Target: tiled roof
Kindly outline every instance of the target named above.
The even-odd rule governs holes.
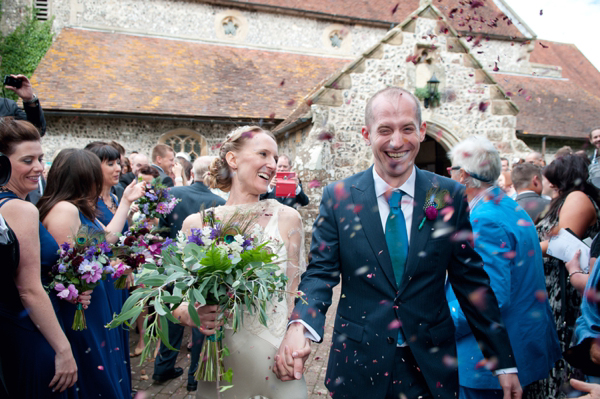
[[[525,134],[556,136],[579,137],[586,137],[588,128],[599,124],[600,106],[600,99],[569,80],[564,80],[496,74],[492,75],[521,110],[517,116],[517,130],[522,130]]]
[[[541,40],[537,40],[534,50],[530,56],[530,62],[549,65],[560,66],[562,69],[562,77],[570,80],[583,88],[585,88],[594,93],[600,95],[600,73],[575,45]]]
[[[512,94],[511,99],[519,106],[520,111],[517,117],[517,129],[529,134],[554,136],[587,137],[587,130],[593,126],[600,124],[600,73],[574,45],[540,40],[536,45],[530,57],[531,62],[562,67],[562,79],[558,79],[522,76],[513,76],[498,74],[493,75],[496,80],[504,89]]]
[[[266,51],[113,33],[64,28],[36,70],[32,82],[44,108],[50,110],[137,113],[218,118],[270,118],[283,119],[295,108],[306,92],[347,62],[346,60],[280,52]]]
[[[211,0],[216,3],[275,6],[292,10],[299,10],[325,14],[334,16],[364,19],[394,23],[400,23],[421,6],[419,0],[293,0]],[[431,3],[449,18],[456,30],[463,32],[471,31],[475,34],[491,34],[509,37],[524,38],[523,34],[508,20],[493,0],[436,0]]]

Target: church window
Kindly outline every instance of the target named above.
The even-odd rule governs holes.
[[[340,48],[342,44],[343,38],[339,31],[333,31],[330,35],[330,39],[332,47]]]
[[[166,133],[159,138],[159,143],[168,145],[176,152],[184,152],[189,154],[193,160],[200,156],[207,155],[208,153],[208,147],[206,139],[200,134],[190,129],[181,128],[183,129],[176,129]]]
[[[223,22],[223,27],[225,35],[234,36],[236,35],[239,28],[239,25],[235,22],[233,18],[229,17],[230,18],[226,18]]]

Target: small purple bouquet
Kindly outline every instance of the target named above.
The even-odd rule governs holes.
[[[55,292],[60,299],[71,301],[75,300],[81,292],[93,290],[107,274],[115,274],[116,270],[111,265],[109,259],[110,245],[106,242],[104,232],[91,232],[86,226],[82,226],[75,236],[73,244],[66,242],[60,245],[58,262],[52,267],[52,281],[49,285],[50,292]],[[82,303],[77,303],[72,329],[76,331],[80,331],[87,328]]]
[[[147,184],[147,188],[145,194],[136,201],[139,207],[139,211],[146,219],[150,219],[163,217],[171,213],[176,205],[181,201],[170,194],[168,188],[157,180],[155,178],[151,184]]]
[[[166,240],[158,234],[165,229],[160,229],[150,226],[146,221],[145,223],[131,226],[119,239],[117,243],[112,246],[112,256],[120,261],[116,267],[116,271],[113,277],[116,278],[114,285],[116,289],[126,289],[127,270],[138,271],[145,264],[161,265],[161,259],[160,255],[163,248],[171,244],[172,240],[168,239]]]

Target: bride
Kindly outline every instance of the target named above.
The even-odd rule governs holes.
[[[272,133],[254,125],[235,129],[221,145],[219,155],[213,162],[205,178],[205,184],[211,188],[216,188],[231,193],[225,205],[213,209],[216,219],[226,220],[236,212],[251,213],[270,241],[277,245],[281,269],[288,277],[288,292],[296,292],[300,276],[305,268],[303,231],[301,217],[295,209],[281,204],[273,199],[259,201],[260,194],[264,193],[275,172],[278,155],[276,142]],[[271,369],[276,354],[286,331],[289,314],[293,308],[293,298],[288,295],[287,301],[271,303],[268,308],[268,328],[260,324],[257,317],[245,314],[243,326],[235,333],[226,325],[224,343],[230,350],[231,355],[224,358],[224,367],[234,369],[233,387],[220,395],[225,399],[247,399],[258,395],[270,399],[307,399],[307,389],[304,379],[286,382],[281,381],[275,377]],[[205,306],[197,309],[203,325],[199,329],[206,335],[213,335],[220,324],[216,322],[217,306]],[[216,398],[215,382],[199,382],[197,399]],[[191,215],[184,221],[182,229],[188,236],[192,228],[203,228],[203,216],[199,213]],[[183,324],[195,327],[187,311],[187,306],[179,306],[175,311],[175,315]]]

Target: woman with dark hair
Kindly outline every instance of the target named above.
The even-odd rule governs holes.
[[[47,189],[38,204],[42,223],[58,243],[72,242],[73,236],[83,224],[92,230],[106,232],[107,241],[115,242],[118,234],[122,231],[130,205],[144,193],[143,185],[132,183],[125,189],[121,203],[116,210],[111,221],[105,227],[98,219],[97,201],[103,190],[103,175],[101,162],[97,156],[89,151],[76,149],[65,149],[58,154],[48,175]],[[86,313],[87,330],[75,331],[67,328],[66,333],[73,348],[74,355],[80,369],[78,387],[78,395],[82,398],[106,398],[129,399],[131,395],[131,388],[129,372],[125,359],[126,353],[119,330],[104,328],[112,320],[113,314],[110,304],[110,299],[106,289],[107,284],[100,284],[93,290],[93,298]],[[68,303],[61,303],[58,315],[66,323],[70,323],[73,319],[76,307]]]
[[[0,362],[3,382],[0,386],[0,397],[19,398],[68,398],[67,389],[77,382],[77,367],[71,346],[54,312],[59,303],[55,295],[49,297],[42,286],[49,283],[48,274],[57,258],[58,245],[39,222],[39,215],[35,206],[25,200],[27,193],[36,188],[43,170],[43,153],[38,130],[29,122],[0,117],[0,152],[8,156],[12,173],[6,185],[0,188],[0,206],[6,223],[13,229],[14,246],[9,252],[7,248],[1,252],[4,277],[0,281]],[[84,305],[89,304],[89,296],[78,297]]]
[[[110,224],[118,208],[119,204],[116,194],[111,193],[111,189],[118,184],[121,171],[121,155],[117,149],[112,145],[104,142],[93,142],[86,145],[85,149],[95,154],[101,161],[102,175],[102,189],[97,201],[97,217],[101,224],[105,226]],[[116,289],[114,285],[115,279],[109,276],[102,283],[105,287],[109,300],[110,309],[113,314],[118,314],[121,312],[123,305],[129,296],[129,289]],[[129,380],[131,383],[130,372],[131,368],[128,354],[129,352],[129,330],[122,328],[117,329],[121,336],[121,347],[123,357],[129,371]],[[133,275],[129,272],[128,281],[128,286],[133,283]],[[128,228],[127,222],[125,222],[121,233],[125,233]]]
[[[537,227],[543,254],[546,255],[549,238],[558,233],[560,229],[569,229],[581,239],[589,237],[594,238],[600,230],[600,194],[594,186],[588,183],[588,170],[585,160],[577,155],[568,154],[557,158],[542,171],[557,195],[553,199],[545,216],[538,222]],[[557,327],[561,348],[564,352],[570,345],[581,302],[581,296],[573,286],[579,278],[587,278],[580,269],[571,271],[567,270],[564,263],[558,259],[550,256],[544,256],[544,263],[547,291]],[[564,360],[560,360],[551,372],[549,379],[537,384],[529,390],[537,398],[560,397],[559,390],[563,384],[567,384],[572,371]]]
[[[151,184],[153,180],[160,177],[160,175],[157,169],[151,166],[147,165],[145,165],[140,168],[138,172],[138,176],[141,177],[143,181],[149,184]]]

